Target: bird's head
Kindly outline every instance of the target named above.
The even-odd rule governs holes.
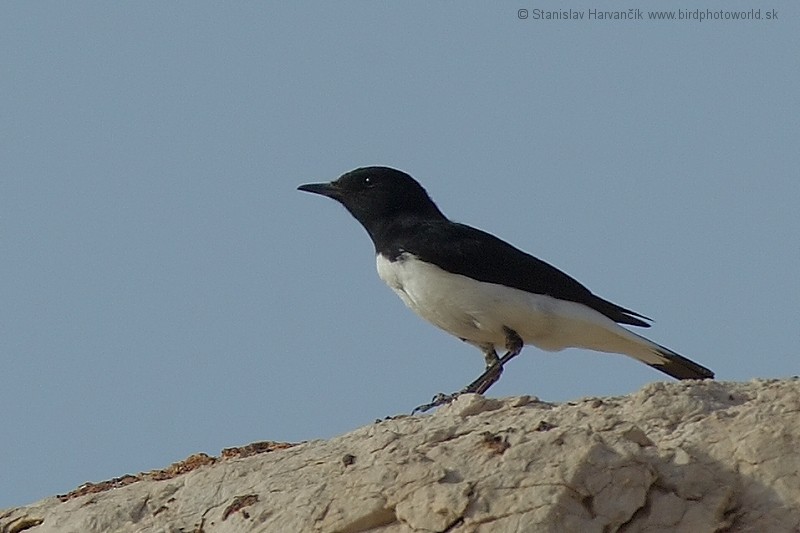
[[[374,230],[403,217],[435,218],[444,217],[420,184],[409,175],[401,171],[387,167],[374,166],[359,168],[346,173],[330,183],[317,183],[298,186],[299,190],[327,196],[338,201],[374,236]]]

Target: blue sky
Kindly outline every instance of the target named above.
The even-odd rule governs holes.
[[[415,175],[447,215],[493,233],[568,272],[603,297],[656,319],[647,336],[713,369],[722,381],[797,375],[800,338],[800,215],[800,27],[797,3],[776,2],[778,21],[542,21],[518,19],[518,9],[610,9],[618,5],[577,1],[544,4],[459,2],[215,3],[10,2],[0,18],[0,369],[0,508],[26,503],[93,481],[158,468],[190,455],[261,440],[296,441],[334,436],[462,387],[483,370],[482,354],[417,318],[377,277],[372,246],[365,232],[338,204],[294,190],[301,183],[330,180],[357,166],[385,163]],[[626,357],[571,350],[552,355],[528,346],[489,393],[495,396],[530,394],[551,401],[628,393],[665,376]],[[756,3],[708,1],[697,8],[750,10]]]

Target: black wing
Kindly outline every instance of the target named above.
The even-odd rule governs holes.
[[[393,258],[404,252],[408,252],[449,272],[464,275],[481,281],[503,285],[534,293],[583,304],[599,312],[618,323],[646,327],[651,326],[642,320],[651,320],[649,318],[596,296],[578,281],[549,264],[518,249],[493,235],[469,226],[444,220],[418,221],[394,233],[395,237],[382,245],[378,252]]]

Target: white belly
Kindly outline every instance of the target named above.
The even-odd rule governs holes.
[[[432,264],[421,261],[409,254],[403,254],[399,260],[392,262],[379,254],[377,258],[377,267],[379,275],[400,297],[418,315],[444,330],[462,339],[478,344],[492,343],[502,348],[505,344],[504,326],[511,328],[519,334],[526,343],[534,344],[548,350],[558,350],[566,347],[552,342],[558,326],[556,308],[560,301],[548,296],[533,294],[496,284],[477,281],[465,276],[450,273]]]
[[[378,253],[377,268],[380,278],[389,285],[411,309],[423,318],[455,336],[478,345],[494,344],[500,350],[504,349],[506,341],[504,326],[514,330],[527,343],[549,351],[558,351],[568,347],[586,348],[599,351],[625,354],[651,364],[663,363],[658,345],[622,327],[604,315],[583,304],[532,293],[497,284],[478,281],[466,276],[450,273],[430,263],[425,262],[408,253],[403,253],[397,261],[392,262]]]

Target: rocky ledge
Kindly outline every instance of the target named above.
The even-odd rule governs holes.
[[[379,421],[334,439],[297,444],[261,443],[225,450],[219,458],[199,454],[166,469],[83,486],[66,495],[52,497],[24,507],[0,511],[0,533],[183,532],[453,532],[677,532],[800,531],[800,380],[792,379],[742,383],[704,382],[654,383],[629,396],[587,399],[561,404],[544,403],[528,396],[497,400],[469,394],[429,416],[402,416]]]

